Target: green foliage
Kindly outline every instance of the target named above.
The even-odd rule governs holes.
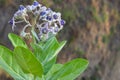
[[[10,33],[8,36],[14,47],[20,46],[26,48],[27,48],[27,45],[26,44],[21,38],[14,34]]]
[[[0,47],[0,52],[1,50],[0,55],[0,63],[1,67],[5,70],[13,77],[15,78],[13,79],[18,79],[21,80],[19,79],[24,80],[24,78],[22,76],[24,75],[22,71],[18,65],[13,55],[13,52],[6,48],[7,47],[1,46]],[[20,75],[20,73],[21,73],[21,74]]]
[[[78,76],[86,69],[87,65],[85,65],[89,63],[85,60],[83,59],[75,59],[71,61],[66,63],[63,65],[61,66],[60,64],[60,68],[57,64],[58,68],[58,70],[57,70],[54,72],[53,72],[52,76],[47,80],[73,80]]]
[[[36,76],[40,76],[41,77],[43,73],[42,64],[40,63],[39,62],[35,57],[31,51],[22,47],[16,47],[14,51],[14,55],[16,60],[25,73],[31,73]]]
[[[9,38],[11,41],[14,47],[14,51],[12,51],[7,48],[3,46],[0,46],[0,66],[5,70],[16,80],[73,80],[77,77],[86,69],[88,65],[88,61],[83,59],[75,59],[64,64],[56,64],[56,61],[57,55],[64,46],[66,42],[66,41],[59,43],[55,37],[53,37],[47,40],[46,42],[32,43],[31,46],[33,50],[32,52],[27,46],[25,42],[18,36],[14,34],[9,34]]]

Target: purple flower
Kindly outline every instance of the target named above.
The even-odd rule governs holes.
[[[55,13],[53,16],[54,19],[58,19],[58,17]]]
[[[19,10],[24,10],[26,8],[22,5],[20,5],[19,8]]]
[[[60,22],[61,25],[64,25],[65,23],[64,19],[63,21],[62,19]]]
[[[9,22],[9,24],[13,25],[14,22],[12,18]]]
[[[40,32],[44,33],[42,34],[47,34],[49,32],[48,25],[49,27],[48,23],[44,23],[40,28]]]
[[[51,21],[52,19],[52,17],[51,16],[47,16],[46,19]]]
[[[48,33],[48,29],[46,28],[42,28],[41,30],[43,34],[47,34]]]
[[[36,1],[34,1],[33,4],[34,6],[38,6],[40,4]]]
[[[12,29],[13,31],[16,26],[16,24],[23,22],[27,23],[26,24],[24,27],[25,29],[23,29],[21,33],[24,33],[25,35],[31,32],[25,33],[25,31],[26,27],[32,27],[34,26],[35,29],[36,26],[39,30],[39,33],[36,32],[36,33],[40,39],[44,38],[45,36],[45,40],[46,39],[50,37],[49,34],[51,34],[51,33],[55,35],[62,29],[64,24],[65,24],[65,22],[62,18],[61,20],[61,13],[59,12],[55,12],[51,10],[52,9],[45,7],[47,6],[42,6],[40,3],[35,0],[34,1],[32,5],[28,5],[26,6],[20,5],[19,9],[17,10],[19,11],[16,11],[13,17],[9,22],[12,26]],[[35,19],[36,24],[34,25],[32,23],[31,21],[35,22],[34,21]],[[33,19],[33,20],[29,20],[29,19]],[[32,16],[33,15],[35,16]]]
[[[26,9],[28,12],[32,12],[32,6],[28,5],[27,7],[26,5]]]
[[[59,30],[59,28],[57,27],[55,27],[54,31],[56,34]]]
[[[51,8],[47,8],[46,11],[50,11],[49,10],[51,11]]]
[[[40,16],[43,16],[47,13],[44,11],[40,13]]]

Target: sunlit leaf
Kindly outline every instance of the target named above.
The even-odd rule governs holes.
[[[0,66],[6,71],[16,80],[26,80],[26,76],[22,71],[22,70],[17,63],[14,57],[13,58],[13,54],[12,51],[3,46],[0,46]],[[29,77],[28,75],[27,77]]]
[[[36,76],[37,76],[41,77],[43,74],[43,69],[42,65],[35,57],[31,51],[22,47],[16,47],[14,51],[14,54],[17,61],[20,66],[21,68],[22,66],[23,71],[26,73],[30,73]]]
[[[68,62],[64,64],[65,65],[58,70],[59,71],[54,72],[54,74],[48,79],[51,80],[73,80],[79,76],[87,67],[88,65],[88,61],[84,59],[75,59],[73,60]]]
[[[39,61],[40,62],[42,63],[44,59],[43,56],[43,48],[37,44],[33,43],[31,45],[33,49],[33,51],[35,56]]]
[[[27,48],[27,47],[26,43],[22,40],[22,38],[12,33],[11,32],[8,36],[14,47],[20,46],[26,48]]]
[[[47,62],[43,65],[44,67],[44,74],[46,74],[52,67],[56,62],[56,58],[58,57],[54,57],[54,58]]]
[[[57,55],[64,46],[66,42],[67,41],[64,41],[59,44],[56,38],[54,37],[53,37],[49,39],[43,44],[38,44],[40,45],[33,43],[31,45],[33,49],[34,53],[34,54],[39,61],[40,62],[43,64],[44,70],[44,74],[45,74],[50,70],[54,63],[55,65],[56,61],[56,57]]]
[[[59,44],[56,38],[52,38],[50,41],[46,42],[46,43],[43,48],[44,51],[43,52],[44,55],[42,56],[45,57],[44,62],[45,63],[49,61],[50,60],[52,60],[56,55],[57,57],[57,55],[64,46],[66,42],[67,41],[63,41],[63,42]]]
[[[46,75],[46,80],[49,80],[54,73],[61,69],[62,66],[63,68],[63,65],[61,64],[54,64],[47,74]]]

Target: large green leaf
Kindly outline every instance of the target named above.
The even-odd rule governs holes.
[[[43,64],[44,58],[43,60],[43,55],[44,55],[42,47],[37,44],[33,44],[35,43],[31,44],[32,48],[33,48],[34,54],[40,63],[41,62],[43,65],[44,70],[44,74],[45,74],[51,69],[52,65],[56,63],[56,56],[52,59]]]
[[[18,63],[22,68],[25,73],[30,73],[36,76],[37,76],[41,77],[43,74],[43,69],[42,65],[35,57],[31,51],[22,47],[16,47],[14,51],[14,54],[16,59]]]
[[[44,60],[43,64],[44,63],[45,63],[51,60],[56,56],[57,56],[57,55],[64,46],[66,42],[67,41],[64,41],[59,44],[56,38],[52,38],[50,41],[46,42],[46,43],[43,48],[44,51],[43,52],[44,55],[42,56],[45,57]]]
[[[46,74],[52,67],[56,62],[56,58],[58,57],[54,57],[53,59],[47,62],[43,65],[44,67],[44,74]]]
[[[14,59],[12,51],[3,46],[0,46],[0,66],[6,71],[16,80],[26,80],[27,77],[30,77],[28,76],[26,76],[22,71],[22,70],[16,62],[15,57]]]
[[[27,48],[27,46],[25,42],[21,39],[22,38],[12,33],[11,32],[8,36],[14,47],[20,46],[26,48]]]
[[[35,43],[31,43],[31,45],[33,49],[33,50],[35,56],[39,61],[40,62],[42,63],[44,61],[43,56],[43,48],[37,44]]]
[[[56,57],[59,52],[63,47],[65,45],[66,41],[64,41],[59,44],[56,38],[54,37],[53,37],[49,39],[43,44],[38,44],[32,43],[31,45],[33,49],[34,53],[34,54],[41,63],[43,63],[44,70],[44,74],[45,74],[50,70],[54,63],[55,65],[56,61]]]
[[[44,49],[48,49],[53,43],[59,44],[56,38],[54,37],[52,37],[47,40],[46,41],[45,43],[44,41],[43,47]]]
[[[37,44],[33,44],[35,43],[31,44],[34,52],[34,54],[39,61],[40,62],[44,65],[43,66],[44,70],[44,74],[45,74],[51,69],[52,65],[56,63],[56,56],[52,59],[48,61],[43,64],[43,60],[44,62],[43,55],[44,55],[42,47]]]
[[[31,43],[32,49],[33,47],[34,54],[38,59],[39,61],[43,63],[44,60],[46,59],[47,55],[51,53],[51,52],[54,53],[55,51],[54,47],[57,47],[55,46],[56,44],[58,49],[59,44],[55,38],[53,37],[47,40],[47,41],[43,43],[43,42],[38,44],[34,43]]]
[[[55,44],[56,46],[54,46],[51,49],[48,49],[48,52],[49,52],[48,55],[46,57],[45,61],[49,61],[49,60],[52,60],[54,57],[57,56],[58,53],[61,51],[61,50],[64,46],[66,44],[66,41],[61,42],[60,44]],[[49,51],[50,50],[50,51]]]
[[[88,65],[88,61],[83,59],[75,59],[71,61],[66,63],[67,64],[63,64],[65,65],[58,70],[59,71],[54,72],[54,74],[48,79],[51,80],[73,80],[79,76],[87,67]]]
[[[46,43],[43,45],[43,51],[44,49],[43,54],[44,61],[46,58],[47,60],[48,55],[52,53],[52,55],[59,46],[59,44],[55,37],[51,37],[53,38],[48,39]]]
[[[51,76],[56,72],[62,68],[60,67],[64,67],[63,66],[62,64],[54,64],[47,74],[46,74],[45,78],[46,76],[46,80],[50,80]]]
[[[44,75],[40,78],[41,77],[34,77],[36,78],[32,80],[46,80],[45,76]]]

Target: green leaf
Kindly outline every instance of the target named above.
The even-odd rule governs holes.
[[[26,80],[26,76],[22,71],[22,70],[16,62],[16,60],[14,59],[12,51],[7,48],[3,46],[0,46],[0,66],[6,71],[16,80]],[[27,77],[29,77],[28,75]]]
[[[54,64],[47,74],[46,74],[45,78],[46,76],[46,80],[50,80],[50,77],[56,72],[62,68],[60,67],[64,67],[63,66],[62,64]]]
[[[48,49],[51,45],[55,43],[58,44],[59,44],[56,38],[54,37],[49,38],[44,44],[43,47],[44,49]]]
[[[64,41],[60,43],[58,47],[54,52],[55,53],[51,53],[46,56],[50,57],[48,59],[48,61],[52,59],[56,56],[57,56],[57,55],[62,49],[66,43],[66,41]],[[53,47],[53,49],[54,49],[54,48]]]
[[[41,77],[37,77],[33,80],[46,80],[44,75],[40,78]]]
[[[40,62],[43,64],[44,70],[44,74],[45,74],[50,70],[54,63],[55,65],[56,61],[56,57],[59,52],[63,47],[65,45],[66,41],[64,41],[59,44],[56,38],[54,37],[51,38],[47,40],[48,41],[43,44],[38,44],[32,43],[31,45],[33,49],[34,53],[34,54],[37,58],[39,61]]]
[[[18,63],[25,73],[30,73],[36,76],[42,77],[43,73],[43,69],[42,65],[35,57],[31,51],[22,47],[16,47],[14,51],[14,54],[16,59]]]
[[[88,65],[88,61],[84,59],[75,59],[69,62],[65,63],[63,67],[60,67],[62,68],[57,71],[55,72],[54,73],[49,80],[73,80],[79,76],[87,67]]]
[[[31,45],[33,49],[34,54],[35,56],[39,61],[40,62],[42,63],[44,59],[43,58],[43,48],[37,44],[33,43],[31,43]]]
[[[41,61],[42,65],[44,60],[43,58],[43,54],[44,55],[42,47],[37,44],[33,44],[35,43],[31,44],[34,52],[34,54],[40,63]],[[54,58],[45,63],[44,64],[43,66],[44,70],[44,74],[45,74],[50,70],[54,63],[55,65],[56,61],[56,55]]]
[[[20,46],[26,48],[28,48],[26,44],[21,38],[21,37],[18,36],[12,33],[8,33],[10,34],[8,36],[14,47]]]
[[[44,55],[42,56],[45,57],[44,62],[45,63],[51,60],[56,56],[57,56],[57,55],[64,46],[66,42],[67,41],[64,41],[59,44],[56,38],[53,38],[49,43],[47,42],[43,48],[44,51],[43,52]]]
[[[53,59],[47,62],[43,65],[44,69],[44,74],[46,74],[56,62],[56,58],[58,57],[54,57]]]
[[[31,44],[32,48],[33,48],[34,54],[38,59],[41,63],[42,62],[46,59],[46,57],[49,53],[53,52],[53,48],[54,50],[53,46],[54,48],[56,44],[58,48],[59,44],[55,38],[53,37],[49,39],[46,41],[46,42],[38,44],[34,43]]]

